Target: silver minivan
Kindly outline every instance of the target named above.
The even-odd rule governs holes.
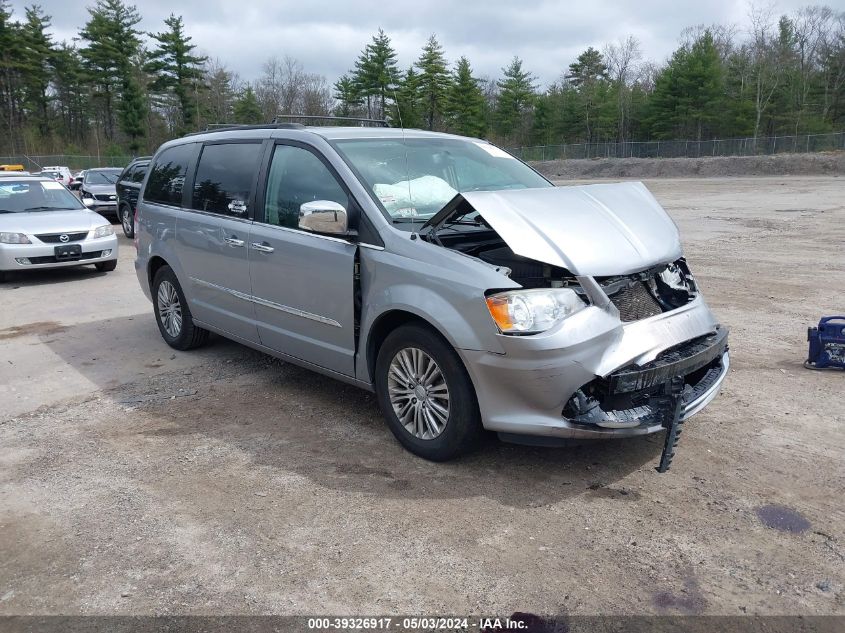
[[[629,437],[667,430],[664,456],[670,461],[680,424],[714,399],[728,371],[727,331],[709,309],[683,256],[676,226],[642,183],[555,187],[533,169],[487,141],[431,132],[368,127],[304,127],[295,123],[237,127],[187,136],[161,146],[151,163],[136,212],[137,276],[152,304],[161,335],[170,346],[184,351],[204,344],[211,332],[374,392],[393,434],[413,454],[444,461],[470,449],[486,429],[509,441],[547,445],[569,440]]]

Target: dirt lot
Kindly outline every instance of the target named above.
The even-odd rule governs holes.
[[[452,464],[429,464],[401,450],[382,422],[372,396],[219,339],[196,353],[175,353],[163,343],[132,271],[133,248],[123,239],[120,264],[115,274],[76,269],[15,278],[0,290],[0,614],[337,613],[545,613],[844,614],[845,516],[845,414],[840,403],[844,375],[804,370],[806,327],[823,315],[844,312],[845,180],[830,177],[662,180],[646,182],[681,226],[691,266],[717,314],[731,327],[732,370],[721,397],[687,426],[671,473],[655,473],[662,437],[557,449],[526,448],[490,441],[475,455]]]
[[[544,161],[531,163],[535,168],[550,178],[572,179],[579,178],[635,178],[639,179],[658,178],[762,176],[785,176],[789,175],[818,176],[845,176],[845,151],[807,154],[780,154],[776,155],[646,159],[632,158],[604,158]]]

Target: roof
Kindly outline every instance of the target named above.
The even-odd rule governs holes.
[[[302,138],[303,134],[312,134],[328,140],[355,139],[449,138],[458,139],[468,138],[444,133],[413,129],[351,126],[347,127],[323,126],[311,126],[281,127],[272,123],[266,126],[250,125],[251,126],[221,128],[217,130],[193,133],[166,143],[161,147],[206,140],[285,138]]]

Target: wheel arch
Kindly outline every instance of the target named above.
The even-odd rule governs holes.
[[[363,347],[366,354],[366,377],[373,385],[375,381],[375,372],[376,362],[380,348],[389,334],[402,326],[412,324],[419,325],[429,330],[438,336],[456,352],[462,363],[466,365],[458,348],[446,334],[430,320],[424,316],[403,308],[393,308],[379,315],[368,330],[365,343]]]

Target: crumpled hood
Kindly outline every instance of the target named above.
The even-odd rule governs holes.
[[[677,227],[659,203],[641,182],[620,183],[513,190],[469,192],[460,194],[490,225],[516,254],[564,268],[577,275],[594,276],[622,275],[641,271],[656,265],[673,261],[682,256],[682,250]]]

